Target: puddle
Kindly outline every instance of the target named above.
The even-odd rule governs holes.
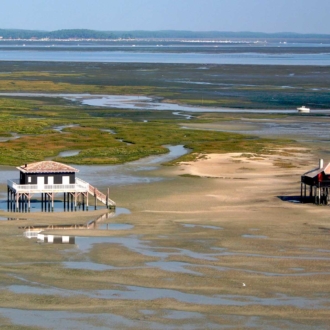
[[[130,320],[120,316],[108,313],[82,313],[61,311],[31,310],[26,310],[6,308],[0,308],[0,315],[5,318],[8,318],[13,324],[24,327],[41,327],[47,329],[69,329],[92,330],[105,330],[117,328],[132,328],[136,326],[136,320]],[[144,322],[148,328],[160,329],[162,328],[158,323],[150,322]]]
[[[41,203],[40,194],[35,194],[34,199],[31,199],[31,204],[30,213],[40,212],[48,212],[46,213],[52,212],[51,210],[50,204],[46,205]],[[54,210],[53,212],[75,212],[74,207],[70,202],[69,208],[62,200],[56,199],[58,200],[54,200]],[[7,212],[11,212],[12,211],[7,209],[7,200],[1,200],[0,204],[3,204],[1,208],[2,210]],[[88,212],[86,209],[86,204],[85,206],[85,210],[83,210],[83,205],[81,204],[77,206],[77,212]],[[96,208],[97,210],[101,210],[102,209],[106,211],[106,206],[104,205],[98,204]],[[15,212],[14,208],[12,212],[20,214],[25,213],[23,214],[28,214],[27,206],[22,213],[22,209],[20,212]],[[93,210],[95,209],[94,205],[89,205],[89,210]],[[0,169],[0,174],[1,172],[1,167]],[[59,193],[58,198],[60,195]]]
[[[118,208],[117,212],[107,212],[100,216],[95,220],[91,220],[86,224],[82,223],[68,224],[59,224],[55,225],[51,224],[43,225],[33,225],[21,226],[17,228],[25,230],[23,234],[26,238],[37,238],[39,242],[49,243],[66,244],[75,244],[75,236],[71,236],[61,235],[42,234],[43,231],[48,230],[68,230],[72,229],[89,230],[97,229],[100,230],[127,230],[133,228],[134,226],[129,224],[113,223],[102,223],[109,219],[120,214],[128,214],[131,212],[125,208]],[[18,220],[15,217],[14,220]]]
[[[1,216],[0,219],[0,221],[26,221],[27,219],[28,218],[23,218],[9,217],[5,217]]]
[[[134,226],[129,224],[115,223],[106,223],[108,224],[103,224],[98,227],[98,229],[109,230],[128,230],[134,228]]]
[[[95,271],[105,271],[107,270],[122,269],[120,268],[109,265],[100,264],[92,262],[78,262],[68,261],[70,262],[66,262],[62,263],[65,268],[74,269],[90,270]]]
[[[55,295],[68,296],[72,296],[72,292],[69,290],[47,287],[41,287],[25,285],[11,285],[7,287],[7,288],[14,293],[19,294],[26,294],[47,295]]]
[[[80,150],[67,150],[69,151],[64,151],[59,153],[57,156],[58,157],[66,157],[75,156],[79,154],[80,152]]]
[[[78,127],[81,125],[76,124],[72,124],[70,125],[64,125],[52,127],[54,128],[52,129],[61,133],[66,133],[62,131],[66,128]],[[48,96],[52,97],[51,95]]]
[[[242,237],[247,238],[253,238],[260,239],[264,239],[268,238],[268,236],[260,235],[259,235],[243,234]]]
[[[221,230],[224,228],[217,226],[205,225],[201,225],[187,224],[183,224],[184,227],[191,228],[199,227],[201,228],[210,229]]]
[[[114,135],[117,134],[114,130],[110,129],[101,129],[102,132],[107,132]]]
[[[18,135],[17,133],[11,133],[10,132],[11,136],[4,137],[0,137],[0,142],[6,142],[12,140],[18,139],[22,137],[22,135]]]
[[[163,317],[168,318],[173,320],[177,320],[192,319],[203,318],[203,316],[201,313],[195,312],[189,312],[170,310],[172,311],[167,311],[166,315]]]
[[[131,214],[130,210],[126,208],[118,207],[117,206],[114,213],[114,217],[118,216],[122,214]]]

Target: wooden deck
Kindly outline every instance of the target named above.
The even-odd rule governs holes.
[[[18,180],[8,180],[7,185],[17,193],[43,193],[54,192],[52,193],[61,192],[85,192],[89,191],[89,183],[86,182],[76,177],[76,184],[58,184],[48,185],[50,184],[36,185],[30,184],[22,185],[18,183]]]
[[[89,201],[88,195],[93,196],[95,201],[95,209],[98,200],[109,208],[115,208],[116,205],[114,201],[109,198],[109,193],[106,195],[88,183],[76,177],[74,184],[44,184],[40,185],[36,184],[19,184],[19,180],[7,180],[8,196],[8,209],[12,209],[17,212],[21,209],[30,212],[30,201],[33,194],[41,194],[42,198],[41,197],[42,202],[48,203],[49,209],[54,210],[54,198],[56,193],[64,193],[64,204],[67,203],[72,205],[72,209],[77,210],[77,206],[82,203],[77,199],[82,198],[84,206],[85,204],[88,211]]]

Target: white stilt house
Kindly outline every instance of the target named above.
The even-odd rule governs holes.
[[[20,178],[17,180],[8,180],[7,184],[8,200],[8,210],[17,212],[21,211],[23,212],[30,211],[31,205],[31,197],[36,194],[41,194],[41,200],[42,210],[45,205],[45,210],[54,211],[54,196],[59,193],[64,193],[63,200],[65,209],[67,204],[68,209],[77,210],[77,206],[83,205],[83,209],[88,210],[89,202],[89,193],[95,198],[95,208],[98,199],[109,208],[114,208],[115,204],[110,198],[88,183],[76,177],[76,173],[80,171],[68,165],[52,161],[43,161],[24,165],[16,168],[20,171]]]

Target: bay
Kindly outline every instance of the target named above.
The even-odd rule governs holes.
[[[108,50],[100,51],[93,50],[89,51],[81,51],[73,49],[69,50],[32,49],[30,50],[7,50],[3,48],[0,51],[0,61],[28,61],[61,62],[85,62],[124,63],[167,63],[190,64],[230,64],[253,65],[305,65],[330,66],[330,53],[301,53],[297,54],[291,53],[272,54],[270,53],[258,53],[254,52],[248,53],[220,53],[216,54],[206,53],[177,53],[165,52],[113,51]]]

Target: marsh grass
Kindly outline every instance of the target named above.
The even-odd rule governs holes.
[[[26,98],[2,97],[0,101],[0,136],[9,137],[14,133],[18,135],[18,139],[0,142],[0,164],[17,165],[27,162],[39,161],[49,158],[62,162],[77,164],[119,164],[151,155],[157,155],[168,152],[164,145],[183,145],[192,152],[182,157],[178,161],[191,161],[206,153],[243,152],[247,153],[264,154],[284,144],[293,144],[293,141],[273,140],[230,133],[202,130],[184,130],[179,125],[185,121],[168,111],[145,111],[123,110],[84,106],[59,98],[46,98],[40,97]],[[156,71],[154,65],[140,65],[129,64],[111,65],[94,64],[90,65],[57,63],[53,64],[43,63],[30,63],[27,70],[22,63],[8,63],[4,68],[0,62],[0,91],[12,91],[83,93],[154,95],[164,97],[173,102],[178,101],[196,105],[201,102],[211,106],[226,103],[235,106],[232,98],[221,97],[215,100],[213,92],[215,87],[205,85],[198,94],[191,84],[174,81],[169,84],[166,78],[177,76],[179,80],[182,75],[196,79],[201,74],[195,65],[181,66],[159,65]],[[226,121],[234,115],[214,114],[197,115],[188,122],[211,122],[215,119]],[[59,152],[68,150],[80,150],[79,155],[68,157],[58,157]],[[66,127],[61,132],[54,130],[55,126],[76,125],[72,127]],[[108,128],[117,134],[102,131]],[[223,68],[217,66],[216,71],[222,72]],[[172,161],[166,165],[174,165],[176,161]],[[209,73],[205,73],[210,80]],[[149,122],[142,122],[147,118]]]
[[[0,63],[0,91],[53,92],[74,93],[121,94],[150,95],[165,98],[171,102],[178,102],[195,105],[233,107],[238,108],[280,109],[287,108],[294,109],[302,104],[310,105],[314,108],[327,108],[330,102],[328,88],[330,81],[330,74],[327,67],[300,66],[291,66],[231,65],[205,65],[203,71],[198,64],[106,63],[83,63],[11,62]]]
[[[66,104],[62,105],[52,100],[21,100],[1,98],[0,103],[2,109],[0,115],[2,122],[0,126],[0,134],[4,137],[10,136],[14,133],[18,134],[20,138],[0,143],[0,163],[8,165],[19,165],[25,162],[41,161],[47,158],[52,158],[57,161],[75,164],[118,164],[139,159],[151,155],[158,155],[168,152],[164,145],[177,145],[181,144],[192,150],[192,153],[184,156],[178,160],[194,160],[202,153],[226,152],[231,151],[264,153],[266,149],[274,149],[280,142],[271,140],[259,139],[237,134],[220,132],[196,130],[185,130],[180,128],[177,120],[163,119],[154,119],[147,122],[139,122],[126,118],[127,113],[124,113],[124,118],[112,117],[112,109],[99,109],[79,107],[74,107]],[[78,155],[69,157],[56,157],[62,150],[82,150]],[[61,132],[54,130],[55,126],[64,126]],[[117,134],[102,131],[105,129],[111,130]],[[134,116],[134,110],[129,113]],[[171,162],[167,165],[175,164]]]

